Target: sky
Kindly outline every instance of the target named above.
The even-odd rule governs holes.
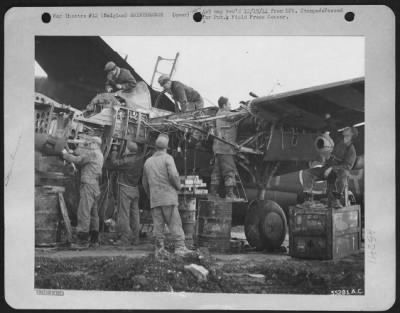
[[[294,36],[190,36],[114,36],[112,37],[102,37],[109,45],[123,57],[127,56],[127,61],[147,83],[150,83],[157,57],[172,58],[179,52],[176,69],[172,77],[173,80],[178,80],[197,90],[205,100],[205,105],[216,105],[217,99],[221,96],[229,97],[233,108],[239,106],[239,101],[251,99],[249,92],[251,91],[260,96],[279,93],[364,76],[364,37],[336,36],[314,37]],[[158,69],[162,72],[169,73],[172,63],[163,62]],[[38,65],[34,74],[41,74]],[[160,88],[156,81],[154,86]]]

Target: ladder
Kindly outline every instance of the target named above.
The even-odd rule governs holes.
[[[157,77],[158,77],[163,74],[167,74],[167,73],[160,72],[158,69],[161,61],[172,62],[172,64],[170,72],[168,73],[169,78],[171,78],[176,66],[177,60],[179,56],[179,52],[177,52],[175,58],[172,59],[168,58],[164,58],[160,56],[158,56],[155,67],[153,73],[150,85],[152,87],[151,88],[160,90],[160,87],[155,87],[153,86],[156,76],[156,74],[158,74]]]
[[[236,185],[234,189],[234,192],[238,198],[237,199],[237,200],[233,202],[248,202],[248,201],[243,184],[241,180],[240,176],[236,171],[235,175]]]

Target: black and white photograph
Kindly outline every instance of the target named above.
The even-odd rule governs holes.
[[[97,30],[97,34],[39,30],[31,39],[31,104],[29,133],[33,179],[29,182],[31,199],[29,207],[30,243],[27,250],[31,254],[32,292],[43,301],[46,297],[61,298],[71,292],[121,292],[138,296],[154,295],[171,296],[244,295],[329,296],[334,300],[347,297],[366,298],[368,270],[381,258],[375,250],[379,230],[369,226],[379,213],[368,203],[373,191],[368,183],[379,167],[367,172],[376,155],[367,145],[375,140],[366,135],[369,114],[368,59],[366,36],[360,33],[326,34],[294,32],[263,35],[230,33],[226,35],[185,31],[159,35],[155,32],[128,35],[124,32]],[[237,23],[266,19],[266,23],[281,23],[293,15],[311,13],[297,7],[284,9],[239,7],[232,9],[177,10],[171,18],[190,18],[195,25],[227,21]],[[114,13],[100,10],[41,15],[44,24],[105,18],[108,23],[137,18],[140,14],[138,8]],[[23,132],[19,123],[13,123],[7,131],[14,134],[5,186],[17,175],[18,166],[14,164]],[[354,18],[341,8],[327,8],[325,14],[340,15],[345,24]],[[143,21],[156,20],[158,10],[153,8]],[[380,126],[377,138],[389,130]],[[140,303],[137,309],[157,306]]]

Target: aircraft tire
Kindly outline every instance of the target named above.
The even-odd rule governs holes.
[[[264,248],[268,250],[268,251],[272,251],[279,248],[283,242],[287,233],[288,228],[287,225],[287,220],[285,214],[283,210],[277,203],[273,201],[268,200],[264,202],[263,211],[264,212],[259,223],[260,232],[263,237]]]
[[[263,218],[267,212],[263,205],[260,205],[260,201],[254,200],[249,204],[247,212],[245,219],[244,227],[245,233],[246,238],[250,246],[255,247],[257,251],[263,250],[265,246],[265,240],[263,235],[260,230],[260,222]]]

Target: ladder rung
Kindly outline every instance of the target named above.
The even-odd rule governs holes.
[[[176,60],[174,59],[166,58],[160,57],[161,60],[174,61]]]

